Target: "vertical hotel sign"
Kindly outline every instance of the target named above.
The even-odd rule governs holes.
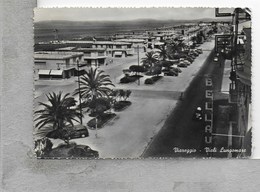
[[[212,140],[213,122],[213,87],[212,78],[208,77],[207,76],[205,80],[206,85],[205,98],[206,98],[205,107],[205,130],[205,137],[204,139],[206,147],[208,147],[212,145]]]

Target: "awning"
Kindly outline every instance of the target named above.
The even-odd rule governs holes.
[[[50,74],[50,70],[39,70],[38,73],[38,75],[49,75]]]
[[[62,76],[63,70],[51,70],[50,75],[55,75]]]
[[[121,56],[122,54],[122,52],[119,52],[118,51],[114,52],[114,55],[118,55]]]

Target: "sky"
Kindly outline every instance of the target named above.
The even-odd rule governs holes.
[[[166,20],[170,19],[177,20],[190,20],[208,18],[215,18],[215,8],[39,8],[34,10],[34,16],[35,22],[47,20],[59,20],[82,21],[109,21],[107,20],[115,21],[119,21],[141,19],[149,19]],[[226,9],[221,11],[227,11]]]

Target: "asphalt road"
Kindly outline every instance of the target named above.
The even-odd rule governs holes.
[[[221,67],[220,67],[219,63],[213,61],[214,54],[213,52],[201,69],[198,74],[193,80],[187,90],[186,90],[184,99],[179,101],[174,109],[169,116],[165,123],[163,127],[159,132],[152,140],[142,155],[142,157],[206,157],[207,155],[203,149],[204,147],[203,143],[204,137],[204,121],[196,121],[192,120],[193,113],[198,106],[202,107],[204,110],[205,102],[205,89],[206,91],[205,79],[207,75],[212,76],[213,86],[214,91],[219,91],[221,88],[223,69],[223,63]]]

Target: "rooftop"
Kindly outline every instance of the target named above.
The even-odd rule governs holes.
[[[83,56],[83,52],[71,52],[55,51],[41,51],[39,52],[35,52],[34,55],[34,59],[39,59],[37,60],[43,59],[58,60],[62,60],[71,58],[79,56]]]
[[[70,44],[74,43],[78,44],[76,43],[81,44],[90,44],[101,45],[99,44],[104,45],[129,45],[132,43],[123,42],[107,41],[63,41],[63,43],[67,43]]]
[[[89,52],[93,51],[102,52],[106,51],[106,48],[78,48],[77,51],[83,52],[87,52],[85,51]]]
[[[61,51],[70,51],[75,49],[77,47],[66,47],[62,48],[58,48],[54,50]]]
[[[142,43],[146,41],[143,39],[118,39],[114,41],[117,42],[124,42],[137,43]]]

